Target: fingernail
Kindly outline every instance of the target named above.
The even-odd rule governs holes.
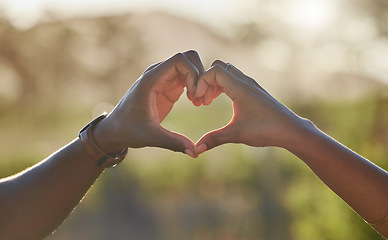
[[[186,154],[194,158],[194,155],[193,151],[192,151],[189,149],[185,149],[185,154]]]
[[[196,146],[196,150],[197,154],[200,154],[206,151],[207,149],[207,148],[206,144],[203,144],[199,145],[197,148]]]

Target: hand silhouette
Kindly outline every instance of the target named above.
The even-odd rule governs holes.
[[[219,95],[223,92],[233,101],[233,106],[234,114],[230,122],[225,127],[210,132],[204,135],[196,144],[196,153],[200,154],[207,150],[226,143],[243,143],[252,146],[260,147],[269,146],[279,146],[283,147],[295,141],[294,136],[295,131],[301,131],[305,125],[304,120],[295,114],[289,109],[274,98],[266,91],[254,80],[243,73],[235,67],[219,60],[215,60],[210,69],[200,76],[196,90],[196,97],[203,99],[203,104],[208,105]]]
[[[202,99],[194,96],[196,83],[200,75],[205,71],[198,55],[195,51],[188,51],[183,53],[179,53],[164,61],[153,65],[148,68],[133,85],[112,112],[102,122],[98,124],[95,130],[96,142],[101,148],[107,152],[116,152],[124,147],[139,148],[147,146],[166,148],[175,151],[183,152],[195,158],[194,142],[182,135],[163,128],[160,124],[171,110],[174,104],[182,94],[186,86],[187,90],[187,96],[193,103],[198,106],[202,104]]]

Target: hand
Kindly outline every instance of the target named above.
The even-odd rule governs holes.
[[[196,153],[200,154],[207,150],[226,143],[243,143],[255,147],[274,146],[287,147],[296,140],[298,135],[308,124],[305,124],[306,120],[301,118],[275,99],[254,80],[244,74],[234,66],[230,65],[226,71],[227,64],[221,61],[216,60],[210,69],[199,78],[195,96],[202,99],[202,103],[206,105],[210,104],[220,93],[224,92],[233,102],[234,115],[231,121],[224,127],[220,129],[212,131],[204,135],[196,144]]]
[[[175,151],[183,152],[195,158],[194,144],[191,140],[182,135],[163,128],[160,124],[170,111],[183,92],[185,86],[187,89],[187,96],[194,104],[198,106],[202,104],[202,99],[194,96],[195,90],[195,86],[199,76],[205,71],[198,55],[195,51],[189,51],[184,53],[179,53],[164,61],[153,65],[148,68],[133,85],[112,112],[101,122],[96,126],[94,134],[96,139],[96,143],[106,152],[117,152],[124,147],[139,148],[147,146],[166,148]]]

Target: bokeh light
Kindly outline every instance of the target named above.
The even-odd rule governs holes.
[[[181,51],[192,49],[198,50],[206,69],[215,58],[231,63],[256,80],[269,92],[299,114],[310,119],[329,134],[386,169],[388,165],[388,11],[386,0],[355,1],[335,0],[273,0],[269,1],[243,0],[189,0],[109,0],[2,0],[0,4],[0,146],[0,177],[9,176],[39,161],[76,137],[80,128],[101,112],[111,110],[131,85],[148,66]],[[289,153],[275,148],[253,148],[232,143],[212,150],[194,160],[179,154],[156,148],[131,149],[126,160],[118,167],[105,172],[75,211],[50,239],[276,239],[348,239],[361,240],[378,238],[376,234],[305,166]],[[208,107],[194,108],[183,94],[162,125],[169,129],[183,133],[195,141],[205,132],[221,127],[229,121],[233,114],[231,101],[224,94]]]
[[[336,19],[337,9],[335,8],[340,1],[326,0],[313,0],[309,1],[301,0],[294,0],[290,1],[284,1],[282,4],[282,8],[283,10],[281,15],[284,19],[284,21],[288,23],[294,27],[302,30],[303,31],[312,32],[321,31],[326,29],[332,26]]]

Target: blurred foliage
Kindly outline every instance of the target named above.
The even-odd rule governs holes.
[[[343,70],[336,72],[338,79],[324,82],[320,75],[314,75],[310,84],[292,81],[304,71],[309,59],[302,57],[301,45],[294,43],[292,38],[279,40],[282,35],[275,24],[265,27],[260,23],[247,23],[236,29],[236,35],[229,37],[217,35],[203,26],[172,17],[156,15],[154,21],[147,22],[153,15],[140,18],[129,14],[121,16],[46,22],[26,30],[19,30],[4,20],[0,24],[0,148],[3,157],[0,163],[0,177],[11,175],[39,161],[74,138],[80,128],[96,114],[118,101],[128,88],[147,66],[153,63],[155,58],[190,48],[198,49],[206,64],[219,55],[236,61],[251,74],[259,72],[262,79],[271,88],[280,88],[287,105],[297,113],[310,119],[329,134],[382,167],[388,170],[388,98],[386,85],[369,76]],[[208,152],[194,160],[181,154],[153,148],[131,149],[127,158],[118,168],[107,170],[97,182],[77,209],[50,239],[227,239],[285,239],[379,239],[378,235],[341,200],[322,183],[301,161],[284,150],[272,148],[252,148],[240,145],[228,144]],[[206,132],[227,124],[232,115],[231,101],[223,95],[208,107],[193,108],[183,95],[162,125],[166,128],[183,133],[195,141]],[[284,71],[269,71],[260,61],[273,58],[272,49],[283,49],[282,55],[290,47],[292,52],[288,62],[280,64],[275,61],[266,66],[286,66]],[[364,11],[379,12],[376,16],[386,19],[386,2],[375,0],[370,2],[356,1]],[[387,35],[386,24],[379,23],[379,35]],[[301,94],[297,87],[309,88],[310,96]],[[347,99],[345,90],[358,92]],[[149,31],[161,28],[159,24],[166,27],[153,35]],[[252,54],[255,58],[251,64],[246,57]],[[277,81],[281,77],[288,81]],[[169,23],[164,25],[160,19]],[[230,54],[224,52],[229,48]]]

